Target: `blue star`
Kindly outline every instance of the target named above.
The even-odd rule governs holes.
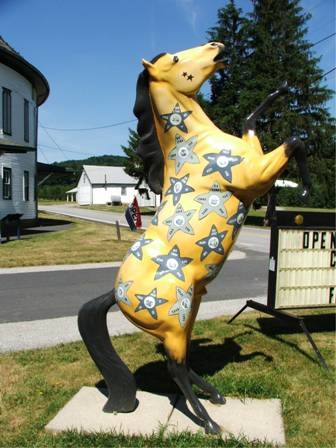
[[[151,222],[154,225],[158,225],[158,223],[159,215],[161,211],[167,202],[168,201],[165,201],[161,203],[156,212]]]
[[[184,274],[182,270],[184,267],[192,261],[192,258],[185,257],[181,257],[179,249],[176,244],[167,255],[160,255],[151,259],[160,266],[155,273],[154,281],[168,274],[171,274],[180,280],[184,280],[185,278]]]
[[[236,156],[231,156],[231,151],[224,149],[219,153],[210,153],[203,156],[209,163],[204,169],[202,175],[205,176],[209,175],[215,172],[219,172],[224,179],[231,183],[232,181],[232,167],[241,163],[244,157]]]
[[[183,132],[187,133],[189,131],[188,130],[184,122],[184,120],[193,112],[191,111],[187,111],[183,112],[181,111],[179,103],[176,103],[176,104],[171,113],[160,115],[161,119],[166,122],[165,125],[164,132],[166,132],[172,128],[174,126],[175,126],[180,130]]]
[[[230,217],[230,219],[226,222],[229,224],[234,226],[232,234],[232,238],[233,240],[236,236],[240,228],[244,222],[248,211],[242,202],[240,202],[236,213]]]
[[[167,302],[168,300],[162,298],[158,298],[157,295],[157,289],[155,288],[148,294],[136,294],[136,296],[139,301],[140,302],[135,310],[135,312],[137,312],[146,309],[149,313],[154,319],[157,319],[157,314],[156,307],[163,304]]]
[[[178,315],[180,324],[182,328],[186,325],[188,317],[190,313],[193,295],[193,285],[191,285],[186,292],[180,287],[176,287],[176,294],[177,300],[173,306],[170,309],[168,315]]]
[[[221,243],[224,239],[228,231],[218,232],[218,231],[215,225],[212,225],[210,233],[208,236],[195,243],[203,248],[200,258],[202,260],[208,256],[212,252],[222,255],[224,255],[224,249]]]
[[[134,243],[130,249],[130,253],[131,253],[137,258],[141,261],[143,257],[143,253],[142,248],[146,245],[150,244],[153,240],[151,239],[146,239],[143,237],[142,236],[139,240]]]
[[[212,264],[206,265],[207,271],[208,269],[208,274],[206,275],[205,280],[211,281],[212,280],[217,276],[222,267],[224,263],[225,262],[222,262],[218,264]]]
[[[194,189],[187,184],[187,182],[189,178],[189,173],[181,178],[170,177],[170,186],[165,194],[165,196],[167,196],[171,194],[173,195],[173,204],[176,205],[179,201],[181,197],[182,194],[188,193],[194,191]]]

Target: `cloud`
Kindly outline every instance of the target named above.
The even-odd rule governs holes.
[[[197,24],[199,13],[199,8],[198,8],[196,0],[175,0],[176,2],[177,7],[180,7],[183,12],[184,15],[186,20],[195,34],[197,33]]]

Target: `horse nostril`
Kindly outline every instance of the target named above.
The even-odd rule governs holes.
[[[220,49],[224,48],[224,44],[220,42],[212,42],[211,41],[210,46],[218,48],[222,48]]]

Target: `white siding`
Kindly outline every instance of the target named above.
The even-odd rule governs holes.
[[[21,219],[36,219],[36,201],[34,200],[35,182],[36,170],[35,153],[29,152],[25,154],[10,154],[8,153],[0,156],[0,219],[8,214],[19,213],[24,215]],[[12,172],[12,200],[3,200],[3,167],[11,168]],[[24,171],[29,171],[29,201],[24,201],[24,194],[23,183]]]
[[[91,190],[91,185],[85,171],[83,171],[80,178],[77,186],[78,190],[76,198],[78,204],[81,205],[89,205],[92,203]]]
[[[0,93],[2,96],[2,88],[5,87],[11,91],[12,113],[12,135],[3,134],[2,123],[2,107],[0,107],[0,142],[5,140],[10,142],[12,144],[34,147],[36,146],[35,126],[36,106],[34,95],[33,88],[30,82],[20,74],[8,67],[0,63]],[[24,99],[28,100],[29,104],[29,142],[24,141]]]

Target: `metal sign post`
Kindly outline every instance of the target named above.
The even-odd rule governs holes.
[[[303,317],[292,314],[284,310],[329,307],[335,307],[336,297],[336,237],[335,214],[326,212],[311,212],[275,211],[271,220],[271,237],[269,265],[267,305],[249,299],[243,308],[230,319],[229,324],[248,307],[258,310],[280,319],[299,324],[313,348],[322,367],[328,369],[327,364],[315,343],[306,326]]]

